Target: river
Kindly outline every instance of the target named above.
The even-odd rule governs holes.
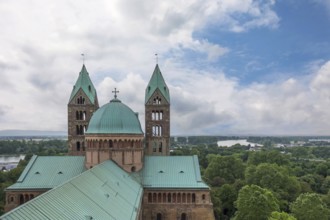
[[[25,155],[0,155],[0,169],[2,170],[7,169],[5,170],[10,170],[17,167],[15,166],[19,165],[18,164],[20,160],[25,158]]]
[[[254,146],[262,146],[262,145],[254,143],[249,142],[245,139],[240,139],[242,140],[232,140],[218,141],[217,144],[220,148],[220,146],[225,147],[225,146],[230,147],[236,144],[239,144],[245,146],[249,146],[247,145]]]

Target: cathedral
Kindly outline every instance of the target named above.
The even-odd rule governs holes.
[[[68,141],[69,145],[68,156],[33,156],[17,181],[6,189],[6,202],[5,209],[6,213],[0,219],[83,219],[90,220],[94,219],[141,220],[197,220],[201,219],[214,220],[213,207],[210,195],[210,189],[202,180],[197,156],[170,156],[170,96],[169,89],[157,64],[145,91],[145,135],[142,130],[138,114],[118,98],[116,87],[113,92],[114,96],[109,103],[99,107],[96,90],[84,64],[81,70],[70,96],[68,106]]]

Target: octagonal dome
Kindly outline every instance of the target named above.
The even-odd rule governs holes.
[[[116,98],[111,100],[111,101],[100,108],[94,113],[90,120],[86,134],[143,134],[140,122],[138,118],[138,114],[132,111],[129,107],[122,103],[119,99]]]

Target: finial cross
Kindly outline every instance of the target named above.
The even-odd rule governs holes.
[[[156,60],[156,64],[158,64],[158,54],[157,53],[155,54]]]
[[[83,60],[83,64],[84,64],[85,58],[85,56],[83,52],[81,55]]]
[[[116,100],[117,96],[117,92],[118,94],[119,92],[115,87],[114,91],[111,92],[114,93],[115,93],[114,97]]]

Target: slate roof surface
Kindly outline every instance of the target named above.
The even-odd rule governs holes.
[[[158,63],[155,68],[152,76],[150,80],[146,89],[145,96],[145,102],[146,104],[157,89],[158,89],[167,101],[169,104],[170,102],[170,98],[169,89],[166,84],[158,65]]]
[[[108,103],[104,105],[95,112],[94,113],[91,119],[87,129],[86,134],[143,134],[141,126],[137,113],[136,113],[126,105],[122,103],[119,99],[115,98]]]
[[[137,219],[142,200],[143,190],[142,186],[131,177],[123,170],[110,160],[107,160],[67,182],[45,193],[7,213],[0,218],[4,220],[26,220],[31,219],[35,220],[52,219],[56,220],[79,219],[111,219],[124,220]]]
[[[89,99],[92,104],[94,104],[96,96],[97,96],[95,87],[94,86],[90,78],[86,68],[84,64],[81,71],[79,74],[79,76],[74,86],[70,96],[69,103],[73,99],[80,89],[82,89]]]
[[[144,161],[144,167],[141,172],[142,178],[142,183],[145,188],[183,188],[206,189],[210,188],[202,181],[200,171],[199,162],[197,156],[145,156]]]
[[[85,156],[38,156],[34,155],[30,160],[28,164],[20,176],[16,183],[8,187],[6,190],[34,189],[50,189],[55,187],[69,180],[85,171],[84,160],[85,160]]]

